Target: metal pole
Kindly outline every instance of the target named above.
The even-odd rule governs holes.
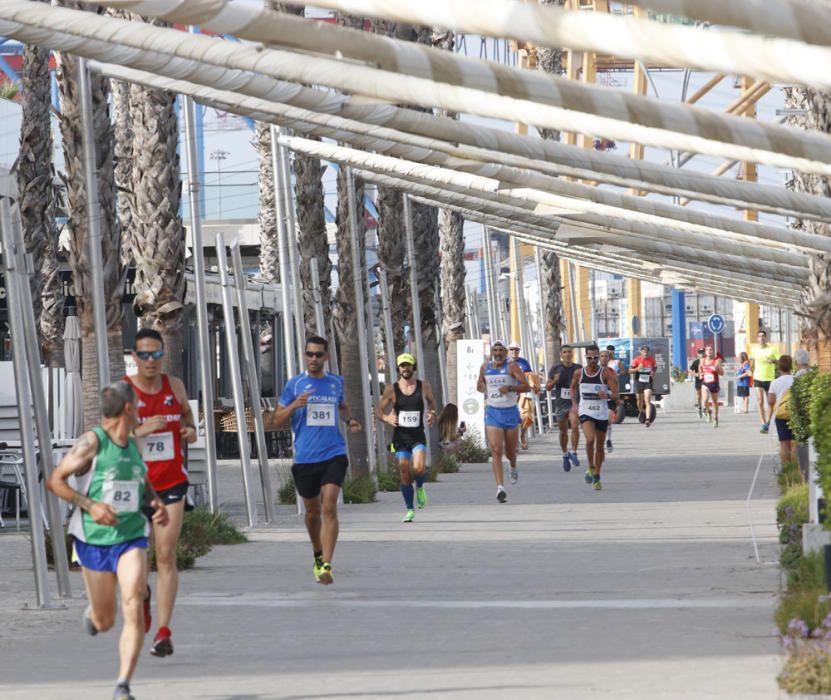
[[[288,378],[294,376],[299,370],[300,364],[295,362],[294,341],[294,332],[291,316],[291,307],[289,291],[288,252],[286,226],[284,212],[284,203],[280,189],[280,159],[278,142],[279,132],[273,124],[270,128],[272,164],[274,179],[274,191],[276,222],[278,238],[281,308],[285,359]]]
[[[244,494],[249,527],[255,527],[257,523],[256,505],[251,491],[250,476],[251,465],[250,456],[250,444],[248,439],[242,380],[236,338],[232,293],[228,273],[228,265],[224,239],[222,233],[216,233],[216,249],[222,296],[222,304],[225,323],[225,336],[227,352],[227,365],[230,373],[232,392],[238,428],[238,439],[242,469]],[[248,333],[247,329],[243,327],[243,333]]]
[[[365,303],[363,297],[364,293],[361,278],[364,267],[361,263],[358,245],[358,214],[353,175],[351,167],[346,167],[345,171],[348,199],[349,225],[351,240],[351,252],[353,272],[353,283],[356,308],[356,317],[358,328],[358,341],[359,356],[362,374],[361,381],[365,421],[364,428],[370,473],[374,474],[376,470],[375,456],[372,427],[374,420],[372,413],[370,390],[366,377],[369,364],[366,343],[359,340],[366,338],[365,316],[362,312]]]
[[[439,369],[442,393],[442,404],[448,403],[449,387],[446,350],[443,331],[443,317],[440,296],[437,289],[435,296],[436,319],[436,331],[438,342],[438,357]]]
[[[103,258],[102,253],[102,237],[100,223],[102,214],[99,202],[93,120],[92,115],[92,102],[88,71],[85,58],[78,58],[79,91],[85,185],[87,200],[87,210],[88,240],[92,281],[92,294],[96,348],[97,350],[99,387],[103,388],[110,383]]]
[[[37,461],[34,437],[35,430],[32,418],[32,397],[26,366],[35,361],[28,354],[22,320],[18,278],[15,260],[15,245],[12,240],[11,214],[8,200],[3,198],[0,202],[0,224],[3,242],[3,261],[7,276],[8,317],[11,335],[14,340],[13,355],[13,365],[24,462],[24,470],[31,534],[32,558],[35,581],[36,604],[40,608],[52,607],[47,578],[47,567],[43,521],[40,516],[41,511]]]
[[[199,370],[205,437],[207,469],[207,483],[209,508],[212,513],[217,511],[219,507],[217,483],[217,457],[214,415],[214,384],[210,332],[207,311],[203,241],[201,211],[202,207],[196,139],[195,114],[193,99],[189,96],[181,96],[186,146],[186,159],[188,178],[188,191],[191,226],[191,237],[195,284],[197,335],[198,333]]]
[[[272,522],[274,518],[273,495],[270,476],[261,400],[261,396],[257,365],[259,354],[255,352],[250,327],[250,320],[246,297],[246,279],[243,271],[241,254],[238,239],[230,243],[231,256],[234,273],[234,282],[241,325],[241,334],[249,392],[249,398],[254,422],[261,486],[263,493],[266,522]]]
[[[504,339],[508,337],[508,333],[510,322],[508,308],[509,300],[507,296],[501,296],[499,306],[500,324],[501,332],[499,337]],[[505,343],[512,342],[508,338]]]
[[[412,208],[409,196],[403,193],[404,217],[411,298],[414,338],[416,349],[417,362],[424,366],[424,354],[423,350],[421,316],[419,299],[417,270],[414,245],[414,235],[412,215]],[[426,445],[428,466],[433,464],[429,438]]]
[[[793,346],[792,323],[792,309],[786,309],[785,312],[786,324],[787,344],[788,354],[793,357]]]
[[[288,149],[278,144],[280,156],[282,177],[281,187],[284,197],[284,209],[286,213],[287,229],[287,244],[289,256],[289,275],[291,283],[292,296],[298,360],[298,369],[301,365],[300,354],[305,345],[305,329],[304,306],[302,299],[301,284],[297,252],[297,225],[291,183],[291,173]],[[281,133],[279,126],[276,132]]]
[[[371,383],[374,400],[376,404],[380,403],[381,394],[375,347],[374,326],[372,315],[372,309],[371,296],[367,269],[366,274],[362,274],[364,285],[364,291],[367,301],[365,305],[366,329],[366,337]],[[375,446],[377,454],[377,464],[383,465],[385,454],[385,424],[378,424],[375,428],[377,435]],[[366,266],[366,254],[363,258],[364,266]]]
[[[325,320],[322,302],[322,297],[320,285],[318,262],[317,258],[310,258],[310,273],[312,284],[312,290],[314,306],[316,334],[321,337],[326,337]],[[330,340],[330,345],[333,341],[334,340]]]
[[[379,265],[379,278],[381,291],[382,313],[385,337],[385,351],[387,359],[387,381],[391,383],[396,380],[396,358],[393,337],[393,331],[391,315],[391,309],[389,304],[390,296],[388,282],[385,269]]]
[[[19,212],[15,212],[12,218],[13,241],[18,255],[15,265],[17,271],[14,275],[19,292],[17,307],[24,334],[23,338],[28,353],[27,366],[30,384],[33,394],[33,404],[40,451],[40,465],[44,480],[50,476],[54,469],[52,446],[52,436],[49,422],[39,358],[37,333],[35,327],[34,306],[32,300],[29,278],[32,273],[32,265],[31,256],[24,254],[24,245]],[[57,498],[46,490],[44,494],[49,528],[52,534],[51,541],[60,598],[72,598],[69,574],[69,565],[63,533],[63,519]]]
[[[489,330],[492,341],[499,336],[497,325],[497,319],[495,297],[495,292],[493,288],[493,275],[492,254],[490,234],[488,227],[483,225],[483,251],[485,267],[485,277],[486,297],[488,314]]]
[[[540,334],[542,341],[544,370],[542,380],[546,381],[550,368],[550,361],[547,350],[547,327],[545,311],[545,305],[543,297],[542,276],[542,261],[540,247],[535,247],[535,259],[539,290],[539,302]],[[546,399],[549,430],[553,431],[554,427],[553,404],[551,396],[551,392],[546,391]]]
[[[472,304],[473,320],[472,330],[473,330],[472,338],[481,338],[480,315],[479,291],[473,288],[471,303]]]

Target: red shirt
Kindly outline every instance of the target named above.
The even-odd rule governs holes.
[[[167,374],[162,374],[162,389],[154,394],[145,393],[128,377],[124,377],[133,387],[138,397],[137,410],[141,423],[153,416],[164,415],[167,421],[166,426],[146,437],[142,451],[142,456],[148,467],[148,476],[151,484],[157,492],[166,490],[183,483],[187,482],[187,473],[184,462],[184,456],[180,431],[181,427],[182,408],[173,391]]]
[[[630,368],[638,368],[642,369],[644,375],[648,373],[651,379],[652,376],[656,367],[656,360],[653,356],[645,357],[639,355],[631,363]],[[636,373],[637,381],[641,381],[640,379],[641,371]]]
[[[705,359],[703,359],[700,364],[700,370],[703,384],[718,385],[719,383],[719,377],[717,369],[717,360],[713,359],[710,363]]]

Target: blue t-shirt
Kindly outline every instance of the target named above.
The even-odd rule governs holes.
[[[297,408],[291,416],[291,426],[295,436],[294,447],[294,463],[305,463],[322,462],[347,453],[345,441],[339,430],[339,405],[344,402],[344,386],[342,377],[328,373],[322,378],[312,377],[305,372],[290,379],[284,389],[278,402],[280,406],[287,407],[299,396],[309,391],[312,392],[305,407]]]
[[[529,363],[526,359],[521,357],[518,357],[510,361],[516,364],[520,368],[523,373],[530,372],[532,371],[531,367]]]
[[[750,377],[748,376],[738,378],[736,383],[737,387],[749,387]],[[750,362],[746,362],[739,367],[736,372],[737,376],[750,371],[751,364]]]

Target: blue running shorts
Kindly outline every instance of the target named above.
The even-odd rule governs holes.
[[[518,428],[521,422],[521,417],[518,407],[497,408],[490,406],[485,406],[485,426],[507,430]]]
[[[122,543],[110,545],[96,545],[86,543],[76,538],[74,544],[75,552],[81,565],[85,568],[96,571],[116,572],[119,559],[123,554],[132,549],[139,548],[148,549],[148,540],[145,536]]]

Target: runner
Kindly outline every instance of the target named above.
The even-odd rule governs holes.
[[[486,437],[492,453],[492,467],[497,486],[496,497],[499,503],[506,503],[507,497],[503,484],[504,472],[502,457],[504,453],[510,463],[510,480],[513,485],[518,481],[518,472],[516,462],[520,416],[515,397],[510,395],[524,392],[531,389],[518,365],[506,362],[507,349],[502,341],[498,340],[491,345],[492,360],[481,365],[476,389],[486,395],[485,423]]]
[[[386,387],[374,414],[378,419],[394,427],[391,446],[394,450],[401,475],[401,490],[407,510],[402,522],[411,523],[415,516],[414,496],[419,508],[426,507],[427,497],[424,487],[426,460],[426,443],[424,412],[425,402],[428,406],[426,426],[432,427],[436,419],[436,405],[431,386],[427,380],[415,380],[414,375],[417,368],[415,357],[407,352],[398,356],[397,363],[399,378],[396,382]],[[413,487],[413,479],[416,484],[415,495]]]
[[[580,464],[577,453],[580,433],[579,426],[571,411],[572,407],[571,382],[575,371],[582,366],[572,361],[574,351],[571,345],[562,345],[560,352],[560,362],[549,371],[546,391],[554,391],[554,411],[559,430],[559,439],[562,452],[562,467],[565,472],[569,472],[573,466],[578,468]],[[571,451],[568,450],[569,440],[569,426],[571,430]]]
[[[656,367],[656,360],[650,353],[650,348],[645,345],[640,347],[640,355],[634,359],[629,368],[629,373],[635,375],[633,381],[637,395],[637,401],[639,413],[639,422],[644,423],[647,428],[652,424],[655,410],[651,403],[653,392],[653,379]]]
[[[149,629],[148,566],[147,555],[149,526],[141,506],[146,505],[152,509],[152,524],[160,531],[168,525],[169,518],[164,502],[157,496],[148,477],[148,470],[130,433],[138,423],[136,394],[130,384],[122,380],[105,387],[101,393],[102,420],[100,425],[83,434],[48,479],[47,486],[55,495],[75,506],[68,531],[75,537],[75,553],[81,565],[89,604],[84,612],[83,623],[85,631],[92,636],[113,628],[116,616],[117,588],[121,591],[123,626],[119,642],[119,672],[113,700],[134,700],[129,687],[146,633]],[[71,476],[76,477],[79,490],[73,489],[66,481]]]
[[[717,428],[719,423],[718,419],[719,407],[718,397],[720,389],[719,376],[724,375],[724,368],[721,360],[716,358],[713,346],[705,346],[705,352],[699,368],[699,374],[701,381],[701,402],[706,413],[708,422],[713,422],[713,427]],[[712,403],[712,410],[709,408]]]
[[[767,334],[764,330],[760,330],[757,335],[758,345],[753,348],[750,354],[751,364],[753,375],[753,384],[756,390],[758,410],[761,420],[761,433],[768,433],[772,415],[767,397],[771,382],[775,377],[775,369],[779,354],[777,349],[767,343]]]
[[[601,368],[599,364],[600,352],[597,345],[592,345],[585,348],[586,367],[575,371],[571,382],[572,412],[576,414],[581,425],[586,439],[586,453],[588,461],[588,469],[585,475],[585,482],[592,485],[594,490],[602,490],[600,478],[603,462],[605,457],[604,444],[609,422],[610,409],[614,412],[619,395],[617,375],[609,368]]]
[[[183,442],[192,443],[198,438],[184,383],[180,379],[161,373],[164,351],[162,337],[156,330],[144,328],[137,332],[133,356],[139,371],[134,377],[123,377],[131,384],[137,395],[137,407],[140,424],[133,432],[149,470],[149,479],[158,495],[165,504],[170,524],[163,528],[152,526],[152,545],[155,551],[157,573],[156,578],[158,627],[150,653],[158,658],[174,654],[170,626],[178,589],[177,550],[184,514],[188,485],[183,446]]]
[[[328,357],[328,341],[318,336],[311,336],[306,340],[305,351],[306,371],[290,379],[282,393],[273,419],[278,426],[291,418],[291,427],[294,434],[294,463],[291,471],[297,491],[304,500],[305,510],[305,522],[313,550],[313,573],[316,581],[324,585],[333,584],[332,559],[339,531],[337,508],[338,497],[348,466],[346,443],[338,428],[338,420],[345,421],[352,433],[362,432],[362,425],[351,416],[344,400],[344,386],[342,377],[326,372],[324,368]]]
[[[530,391],[517,396],[517,401],[521,416],[520,433],[520,445],[523,450],[528,450],[527,435],[528,428],[533,425],[535,404],[535,393],[539,393],[539,380],[533,373],[529,362],[519,355],[522,346],[514,340],[508,347],[509,357],[509,362],[517,364],[531,387]]]
[[[697,409],[699,418],[703,418],[704,413],[701,404],[701,381],[699,373],[701,360],[703,359],[704,353],[704,348],[697,348],[697,357],[690,365],[688,373],[694,380],[695,396],[695,406]]]
[[[616,378],[618,376],[619,360],[614,359],[615,346],[609,345],[605,350],[601,350],[599,363],[602,369],[608,368],[615,373]],[[607,455],[613,452],[613,444],[611,439],[613,427],[615,420],[616,411],[610,410],[609,419],[606,435],[605,447]],[[610,399],[608,408],[612,409],[613,404]],[[616,408],[616,401],[614,405]]]

